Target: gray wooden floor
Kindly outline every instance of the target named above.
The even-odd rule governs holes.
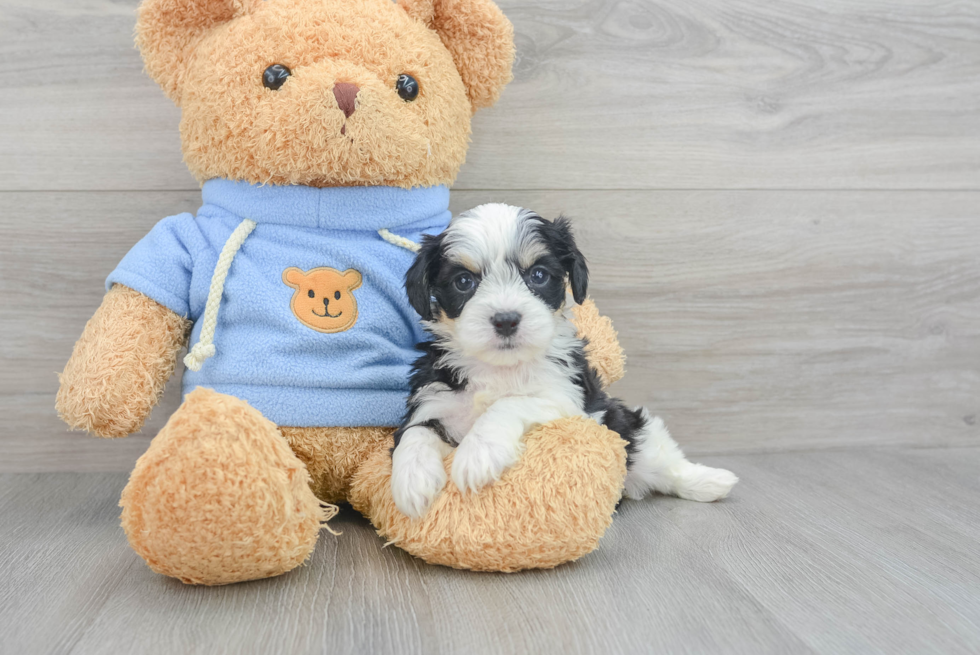
[[[980,639],[980,448],[892,448],[818,452],[715,456],[709,462],[739,471],[743,479],[734,497],[711,506],[662,497],[623,503],[599,550],[559,570],[504,574],[476,574],[426,565],[394,548],[386,548],[363,519],[348,509],[333,524],[344,532],[338,538],[324,532],[309,565],[276,579],[219,588],[194,588],[151,573],[127,544],[116,522],[118,496],[127,476],[119,473],[7,474],[0,476],[0,509],[4,521],[0,539],[0,624],[5,632],[0,650],[11,653],[487,653],[943,653],[977,653]]]
[[[131,40],[136,0],[0,0],[0,439],[0,653],[97,652],[713,652],[980,653],[980,50],[980,1],[956,0],[500,0],[517,29],[516,77],[497,107],[476,115],[472,150],[453,193],[454,211],[495,199],[573,217],[592,266],[594,298],[616,324],[629,355],[628,375],[614,391],[663,415],[685,450],[706,462],[732,468],[743,478],[731,499],[711,507],[663,498],[623,505],[599,551],[558,571],[482,576],[427,566],[382,543],[354,512],[341,515],[342,537],[324,536],[309,566],[274,580],[218,589],[190,588],[152,574],[126,546],[115,507],[127,473],[179,400],[174,384],[141,435],[109,442],[68,433],[53,412],[56,375],[102,295],[102,281],[127,250],[163,216],[197,209],[200,191],[180,161],[177,111],[145,75]]]

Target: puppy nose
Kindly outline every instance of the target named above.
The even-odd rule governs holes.
[[[355,112],[355,103],[359,88],[357,85],[350,83],[335,83],[333,90],[338,106],[344,113],[347,119]]]
[[[512,336],[517,330],[522,317],[518,312],[502,312],[494,315],[491,319],[495,332],[499,335],[505,337]]]

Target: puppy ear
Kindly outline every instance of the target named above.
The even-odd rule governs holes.
[[[562,265],[568,277],[574,299],[577,304],[581,304],[586,300],[588,289],[589,273],[586,259],[576,245],[570,221],[563,216],[559,216],[552,224],[553,228],[551,236],[552,240],[551,246]]]
[[[144,0],[139,7],[136,29],[136,42],[141,52],[147,72],[176,104],[180,104],[182,82],[187,65],[197,45],[214,28],[249,12],[260,0]]]
[[[464,84],[473,110],[491,106],[498,98],[504,87],[512,78],[512,67],[515,50],[512,24],[491,0],[398,0],[398,4],[404,8],[406,12],[427,25],[436,32],[451,55]]]
[[[433,320],[432,305],[432,282],[438,274],[443,236],[444,235],[424,235],[415,261],[406,273],[405,284],[408,298],[411,305],[423,320],[429,321]]]

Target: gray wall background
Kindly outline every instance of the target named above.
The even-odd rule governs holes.
[[[498,105],[475,118],[473,146],[454,191],[454,211],[493,199],[574,217],[593,270],[592,296],[614,320],[629,356],[628,375],[614,391],[663,415],[691,455],[833,449],[872,445],[977,445],[980,433],[980,7],[974,2],[810,0],[801,3],[758,0],[502,0],[500,4],[516,26],[519,55],[513,82]],[[132,40],[136,0],[3,0],[0,9],[0,358],[0,471],[128,471],[179,400],[176,379],[141,436],[110,442],[68,433],[53,411],[56,375],[102,295],[102,280],[124,253],[162,217],[199,206],[199,189],[181,162],[177,111],[144,73]]]

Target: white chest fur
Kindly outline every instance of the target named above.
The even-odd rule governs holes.
[[[433,383],[421,390],[417,396],[422,405],[415,418],[418,422],[433,419],[440,419],[449,437],[458,443],[472,428],[476,420],[498,401],[508,398],[532,399],[553,410],[547,413],[563,416],[582,415],[583,391],[571,380],[567,367],[542,357],[539,361],[522,363],[511,366],[495,366],[479,363],[467,367],[467,383],[465,389],[455,392],[443,383]]]

